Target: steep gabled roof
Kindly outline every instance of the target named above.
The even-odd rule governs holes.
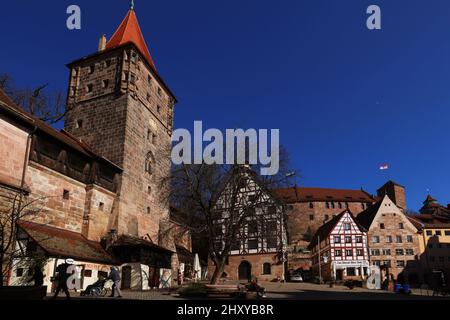
[[[128,43],[133,43],[140,51],[144,56],[144,57],[154,70],[156,71],[156,68],[145,40],[138,22],[136,14],[134,9],[130,9],[125,17],[111,38],[106,45],[106,49],[110,49],[121,46]]]
[[[360,213],[358,215],[356,218],[357,222],[361,224],[364,228],[368,230],[370,227],[380,208],[383,201],[383,200],[384,199],[380,200],[376,203]]]

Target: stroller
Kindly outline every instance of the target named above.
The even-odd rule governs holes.
[[[106,285],[109,280],[110,279],[101,279],[95,282],[95,283],[88,286],[87,287],[85,291],[81,292],[80,296],[96,296],[105,297],[111,289],[111,287]]]

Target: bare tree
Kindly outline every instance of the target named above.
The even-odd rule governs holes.
[[[17,223],[22,220],[31,220],[38,216],[42,210],[45,203],[46,198],[40,197],[35,197],[27,196],[24,192],[1,188],[0,191],[0,286],[3,286],[16,258],[23,257],[24,253],[20,247],[16,247],[17,232],[18,230]]]
[[[33,88],[23,88],[19,89],[15,87],[13,78],[7,74],[0,74],[0,89],[7,93],[16,104],[22,107],[26,111],[43,121],[52,124],[63,120],[67,112],[66,103],[66,97],[64,93],[58,91],[52,92],[47,92],[49,84],[43,84]]]
[[[222,275],[230,252],[239,240],[239,236],[250,220],[271,218],[270,213],[255,215],[255,208],[269,210],[272,197],[265,196],[272,193],[270,189],[289,185],[293,175],[288,169],[288,160],[287,153],[283,151],[280,158],[280,170],[278,174],[273,176],[262,176],[258,174],[258,166],[251,167],[244,165],[208,165],[204,164],[192,165],[185,164],[174,167],[170,180],[171,184],[170,202],[184,213],[187,226],[194,237],[198,236],[204,239],[204,245],[208,247],[208,255],[215,266],[215,270],[211,278],[211,283],[217,283]],[[267,221],[254,222],[263,228],[262,232],[270,233]],[[284,218],[281,218],[280,224],[284,224]],[[247,197],[250,192],[253,197]]]

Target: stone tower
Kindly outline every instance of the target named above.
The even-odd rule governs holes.
[[[405,210],[408,208],[406,206],[405,187],[393,181],[389,181],[377,190],[377,196],[381,198],[387,195],[400,209]]]
[[[169,217],[169,206],[161,191],[161,179],[168,176],[170,171],[170,151],[174,106],[177,100],[159,75],[141,31],[133,5],[124,19],[108,42],[105,36],[100,37],[98,52],[68,64],[70,75],[65,130],[83,141],[96,152],[123,168],[116,208],[111,215],[111,223],[104,229],[115,229],[118,233],[141,237],[148,236],[153,242],[158,243],[160,223]]]

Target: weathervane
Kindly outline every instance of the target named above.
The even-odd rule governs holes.
[[[133,10],[134,10],[134,0],[131,0],[131,2],[130,9]]]

